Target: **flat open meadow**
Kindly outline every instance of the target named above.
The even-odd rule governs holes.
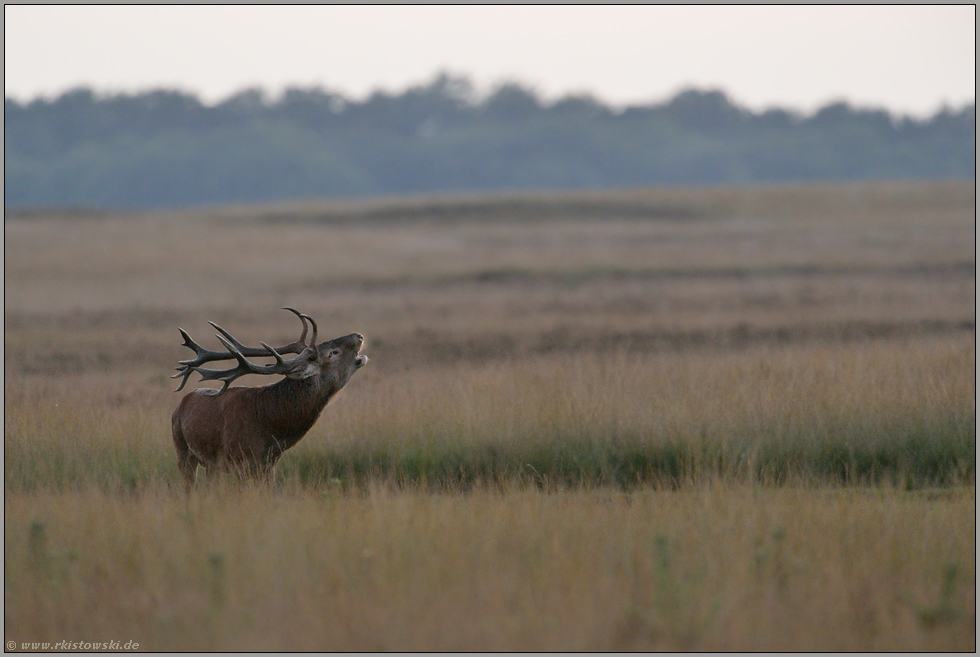
[[[153,213],[41,212],[5,214],[4,451],[4,638],[9,652],[53,648],[60,642],[138,644],[140,650],[809,650],[976,651],[976,353],[975,186],[966,182],[556,193],[324,202]],[[280,307],[293,306],[318,320],[321,340],[359,331],[370,362],[328,406],[309,434],[280,460],[273,487],[219,480],[185,495],[170,435],[170,414],[183,394],[169,376],[190,351],[181,345],[178,325],[207,348],[219,348],[210,319],[247,344],[292,342],[300,323]],[[264,385],[263,378],[249,375],[237,385]]]

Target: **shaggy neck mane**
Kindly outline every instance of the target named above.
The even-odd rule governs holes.
[[[314,424],[336,390],[320,385],[319,378],[314,377],[306,380],[297,380],[286,378],[274,384],[255,389],[254,398],[256,416],[264,421],[265,427],[285,449],[295,444]]]

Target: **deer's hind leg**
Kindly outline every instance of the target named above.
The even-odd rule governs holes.
[[[190,490],[196,482],[197,474],[197,469],[201,462],[191,451],[182,433],[179,422],[175,421],[172,427],[172,431],[173,439],[177,456],[177,464],[180,472],[184,479],[187,490]]]

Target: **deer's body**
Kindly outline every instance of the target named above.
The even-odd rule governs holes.
[[[185,362],[178,375],[186,378],[193,370],[202,373],[202,379],[217,379],[226,382],[221,391],[195,390],[181,400],[172,414],[172,431],[179,468],[189,488],[194,484],[198,465],[205,467],[210,477],[215,472],[230,471],[246,477],[271,478],[276,464],[283,452],[296,444],[311,428],[328,402],[348,381],[353,373],[367,362],[367,357],[357,355],[364,338],[357,333],[319,344],[315,343],[316,330],[309,346],[304,343],[306,322],[300,341],[276,350],[263,346],[273,353],[299,352],[300,356],[285,362],[277,355],[277,365],[257,366],[244,360],[243,351],[257,352],[262,350],[244,348],[230,337],[229,352],[210,352],[199,347],[182,331],[186,344],[198,353],[198,358]],[[229,382],[246,373],[285,374],[286,378],[269,386],[227,388]],[[198,366],[204,361],[239,358],[239,367],[224,371],[204,370]]]

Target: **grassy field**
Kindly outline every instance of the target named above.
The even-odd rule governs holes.
[[[165,214],[31,213],[5,216],[5,641],[137,641],[144,649],[421,650],[976,650],[975,186],[920,183],[411,199],[216,209]],[[179,399],[169,375],[183,353],[177,325],[206,345],[217,346],[206,320],[216,321],[245,343],[292,341],[299,325],[281,306],[295,306],[319,320],[322,334],[364,333],[370,362],[329,406],[309,435],[280,461],[276,490],[225,485],[183,496],[169,434],[169,414]]]
[[[132,497],[95,490],[6,494],[6,640],[138,641],[142,648],[184,650],[792,650],[968,650],[975,641],[975,495],[972,487],[909,494],[898,490],[792,487],[772,488],[712,483],[670,492],[645,489],[629,494],[606,489],[551,492],[518,488],[447,495],[375,486],[363,495],[291,487],[275,496],[261,490],[221,490],[185,500],[157,487]]]

